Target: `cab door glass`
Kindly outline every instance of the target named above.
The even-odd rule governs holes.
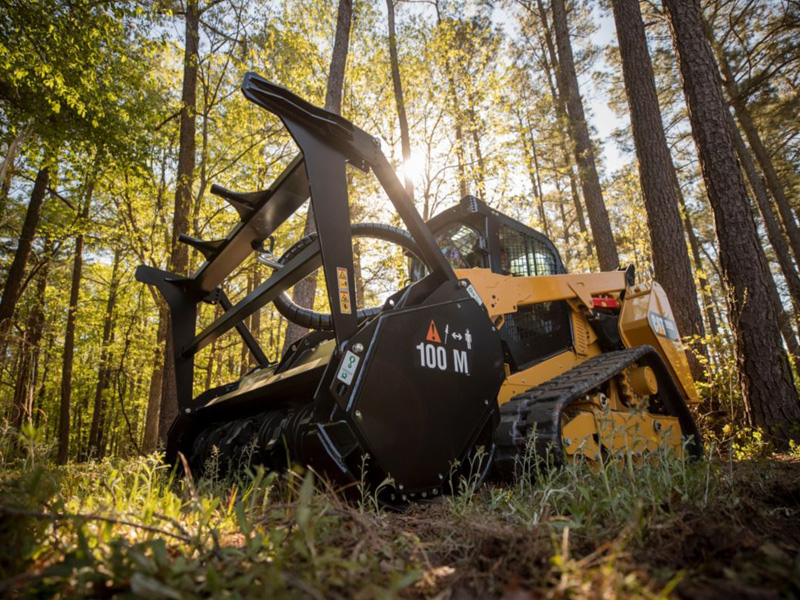
[[[529,276],[552,275],[557,273],[557,263],[556,256],[548,246],[532,237],[528,236],[517,230],[502,225],[499,230],[500,248],[500,265],[502,271],[515,276]]]
[[[572,333],[569,307],[565,301],[550,301],[520,307],[516,312],[507,314],[500,332],[503,343],[506,362],[512,372],[517,372],[570,348],[572,344]],[[550,246],[522,232],[502,225],[499,229],[500,251],[500,266],[503,273],[520,277],[556,275],[559,271],[557,256]]]
[[[436,236],[437,242],[447,260],[454,269],[480,268],[485,266],[484,253],[481,244],[481,237],[477,230],[462,224],[456,224]]]

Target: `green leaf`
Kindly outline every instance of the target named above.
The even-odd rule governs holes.
[[[137,572],[132,575],[130,582],[131,591],[136,594],[147,597],[168,598],[178,600],[182,597],[180,592],[149,576]]]

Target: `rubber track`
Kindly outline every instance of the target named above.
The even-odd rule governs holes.
[[[567,405],[599,387],[631,364],[656,351],[650,346],[638,346],[630,349],[606,353],[583,362],[570,370],[540,385],[514,397],[500,407],[500,423],[495,432],[496,451],[494,464],[497,472],[502,479],[513,479],[521,456],[527,451],[530,436],[535,432],[534,451],[537,457],[547,457],[558,462],[562,460],[563,454],[560,431],[562,412]]]

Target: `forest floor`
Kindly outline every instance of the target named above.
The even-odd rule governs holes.
[[[319,489],[311,475],[278,478],[259,470],[223,480],[175,478],[155,457],[53,468],[30,459],[4,468],[0,488],[0,597],[141,597],[156,598],[243,597],[374,598],[378,597],[501,598],[520,600],[531,598],[800,598],[800,458],[787,454],[745,460],[718,457],[689,464],[674,458],[636,466],[622,462],[593,471],[582,464],[539,473],[534,482],[522,481],[510,486],[484,485],[477,489],[462,480],[459,494],[412,507],[400,515],[376,508],[370,490],[362,490],[361,502],[347,503],[331,492]]]

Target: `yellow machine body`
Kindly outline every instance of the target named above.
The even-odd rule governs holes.
[[[504,315],[515,312],[522,306],[566,299],[571,307],[574,336],[574,347],[529,368],[510,375],[503,384],[498,400],[501,405],[513,396],[550,379],[586,360],[602,353],[597,336],[588,321],[588,316],[594,309],[594,299],[612,299],[621,305],[619,331],[626,348],[647,344],[654,347],[663,358],[678,383],[687,403],[698,403],[699,399],[683,345],[679,337],[671,307],[662,287],[655,281],[648,285],[640,284],[626,289],[624,271],[618,271],[583,274],[571,274],[528,277],[516,277],[496,274],[487,269],[464,269],[456,271],[457,275],[470,281],[486,305],[492,319],[498,328],[503,327]]]
[[[491,319],[500,330],[507,316],[528,305],[565,300],[570,307],[574,346],[528,368],[512,373],[506,368],[507,375],[497,398],[501,406],[516,396],[538,386],[603,353],[598,337],[589,320],[594,311],[609,304],[619,308],[618,333],[626,349],[646,345],[654,347],[667,366],[686,404],[699,403],[697,391],[669,302],[663,288],[656,282],[627,286],[625,271],[521,277],[496,274],[488,269],[475,268],[456,270],[459,277],[469,280],[486,306]],[[682,433],[677,417],[653,414],[637,406],[638,399],[657,393],[655,377],[649,367],[637,367],[626,370],[609,383],[606,391],[571,404],[562,421],[562,444],[567,456],[582,455],[594,461],[599,460],[601,445],[612,455],[629,452],[638,457],[667,445],[678,453],[682,453]]]

